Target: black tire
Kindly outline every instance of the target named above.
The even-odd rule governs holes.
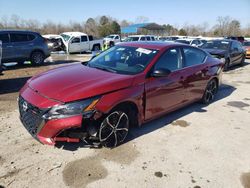
[[[225,70],[225,72],[229,70],[230,62],[230,60],[228,59],[226,59],[225,62],[223,69],[224,72]]]
[[[218,85],[216,80],[214,79],[213,79],[209,81],[204,92],[201,102],[204,104],[208,104],[212,102],[213,101],[218,90]]]
[[[93,47],[93,51],[100,51],[100,46],[98,45],[94,45]]]
[[[32,65],[36,66],[40,65],[44,63],[45,57],[43,53],[44,52],[39,51],[35,51],[34,53],[33,51],[30,57],[30,60],[32,64]]]
[[[108,46],[113,47],[114,46],[114,42],[110,42],[110,45]]]
[[[119,145],[124,142],[127,136],[129,129],[129,124],[130,119],[128,114],[129,114],[128,110],[125,108],[118,108],[114,110],[113,110],[104,118],[101,124],[98,134],[101,145],[108,148],[113,148]]]

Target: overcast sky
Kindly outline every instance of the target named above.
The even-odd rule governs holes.
[[[238,19],[244,27],[250,24],[250,0],[155,0],[151,1],[147,0],[99,0],[86,1],[82,0],[76,0],[72,1],[68,0],[0,0],[0,18],[4,16],[10,17],[11,15],[15,14],[25,19],[36,19],[42,22],[49,20],[62,23],[67,23],[71,20],[81,22],[90,17],[96,18],[95,17],[103,15],[107,15],[121,20],[125,19],[131,21],[135,21],[136,17],[141,16],[148,17],[150,22],[155,22],[161,24],[171,24],[180,27],[186,24],[202,24],[206,21],[210,27],[214,25],[218,16],[229,16],[232,18]]]

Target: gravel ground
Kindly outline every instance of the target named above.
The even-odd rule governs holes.
[[[108,187],[147,187],[196,188],[217,187],[236,188],[241,187],[250,188],[250,182],[250,63],[248,59],[244,67],[236,67],[223,75],[223,83],[214,102],[207,107],[200,104],[194,104],[137,128],[132,129],[129,136],[129,141],[119,147],[111,150],[103,148],[99,149],[90,149],[77,144],[70,144],[60,147],[53,147],[40,144],[29,135],[20,122],[16,99],[19,90],[28,78],[36,74],[57,66],[61,66],[78,61],[86,61],[90,56],[86,54],[69,56],[61,54],[52,56],[44,66],[34,68],[29,65],[19,66],[9,66],[0,79],[0,183],[0,187],[12,187],[16,188],[31,187]]]

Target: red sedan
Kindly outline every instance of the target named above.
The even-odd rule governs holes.
[[[81,63],[57,68],[33,77],[26,84],[20,91],[19,104],[20,118],[24,126],[32,136],[44,144],[53,145],[57,142],[61,141],[68,142],[78,142],[82,141],[92,143],[98,143],[106,147],[114,147],[120,144],[125,140],[130,127],[134,125],[139,125],[194,102],[201,101],[206,104],[213,100],[219,86],[223,65],[220,61],[201,49],[183,44],[174,43],[142,42],[134,42],[132,43],[122,43],[107,50],[91,60],[87,64]]]

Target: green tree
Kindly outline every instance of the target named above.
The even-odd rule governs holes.
[[[111,24],[111,26],[110,26],[113,33],[116,34],[120,34],[121,32],[121,28],[119,24],[115,21],[114,20]]]
[[[186,30],[182,28],[182,29],[179,30],[179,35],[183,36],[187,36],[187,34]]]

